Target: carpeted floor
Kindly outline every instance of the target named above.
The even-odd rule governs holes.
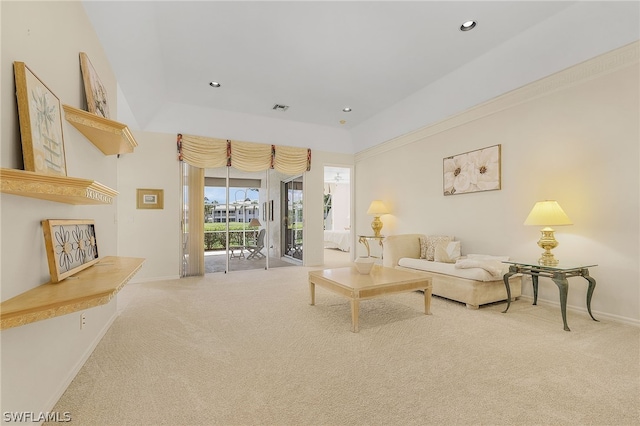
[[[307,273],[311,268],[297,266],[128,285],[121,291],[118,301],[119,316],[53,410],[71,413],[74,425],[462,425],[636,425],[640,423],[640,328],[604,320],[594,323],[586,313],[568,311],[571,332],[564,332],[558,306],[532,306],[530,300],[515,301],[507,314],[502,314],[503,304],[490,305],[477,310],[467,310],[464,305],[434,297],[431,316],[424,315],[422,294],[407,293],[361,302],[359,333],[350,333],[350,302],[318,287],[315,306],[310,306]]]

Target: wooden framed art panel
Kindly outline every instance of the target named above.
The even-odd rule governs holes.
[[[49,269],[52,282],[56,283],[96,263],[99,259],[98,249],[94,220],[72,220],[48,219],[42,221],[42,224]]]
[[[163,189],[137,189],[137,209],[163,209]]]
[[[80,62],[83,81],[87,102],[88,111],[95,114],[108,119],[110,118],[108,98],[106,89],[102,83],[96,71],[90,61],[86,53],[80,51]]]
[[[500,144],[444,158],[443,161],[443,184],[445,196],[485,191],[497,190],[501,189],[501,146]]]
[[[14,62],[14,68],[17,100],[24,165],[25,170],[39,173],[63,176],[67,176],[62,124],[62,109],[60,99],[22,62]]]

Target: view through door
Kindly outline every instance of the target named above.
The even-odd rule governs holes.
[[[303,259],[303,176],[301,175],[282,182],[281,205],[281,209],[283,218],[282,237],[282,252],[286,258],[302,263]]]
[[[267,198],[266,172],[243,172],[232,168],[222,167],[205,171],[204,199],[205,216],[204,233],[205,273],[234,271],[252,269],[263,269],[267,268],[266,243],[264,224],[261,220],[261,201]],[[264,244],[258,245],[260,233]]]
[[[354,239],[351,230],[351,167],[324,166],[324,221],[323,225],[324,239],[324,252],[325,264],[332,263],[349,262],[351,255],[356,250],[352,247]]]
[[[245,172],[232,168],[222,167],[214,169],[206,169],[205,174],[204,196],[205,220],[204,251],[205,273],[238,271],[242,270],[292,266],[291,262],[283,261],[281,257],[279,220],[275,219],[274,202],[280,191],[279,185],[283,176],[273,170],[262,172]]]

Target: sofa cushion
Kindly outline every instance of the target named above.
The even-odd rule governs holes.
[[[429,235],[427,236],[420,237],[421,256],[420,257],[427,260],[434,261],[435,249],[436,245],[441,242],[449,242],[454,240],[454,237],[450,236]]]
[[[461,257],[461,245],[460,241],[450,241],[452,242],[441,241],[436,245],[434,255],[434,261],[438,262],[451,263],[455,263],[457,259]]]
[[[433,272],[451,276],[473,280],[486,282],[499,280],[489,272],[481,268],[474,268],[464,269],[454,268],[456,264],[430,261],[424,259],[406,258],[401,258],[398,263],[400,266],[429,272]]]
[[[468,254],[465,256],[467,259],[488,260],[497,260],[502,262],[503,261],[509,261],[511,257],[507,256],[498,256],[482,254]]]

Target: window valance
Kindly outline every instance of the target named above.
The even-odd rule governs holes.
[[[236,141],[188,135],[178,134],[177,139],[178,156],[180,160],[199,168],[233,167],[240,170],[251,172],[273,169],[286,174],[297,174],[310,170],[311,160],[311,149]]]

